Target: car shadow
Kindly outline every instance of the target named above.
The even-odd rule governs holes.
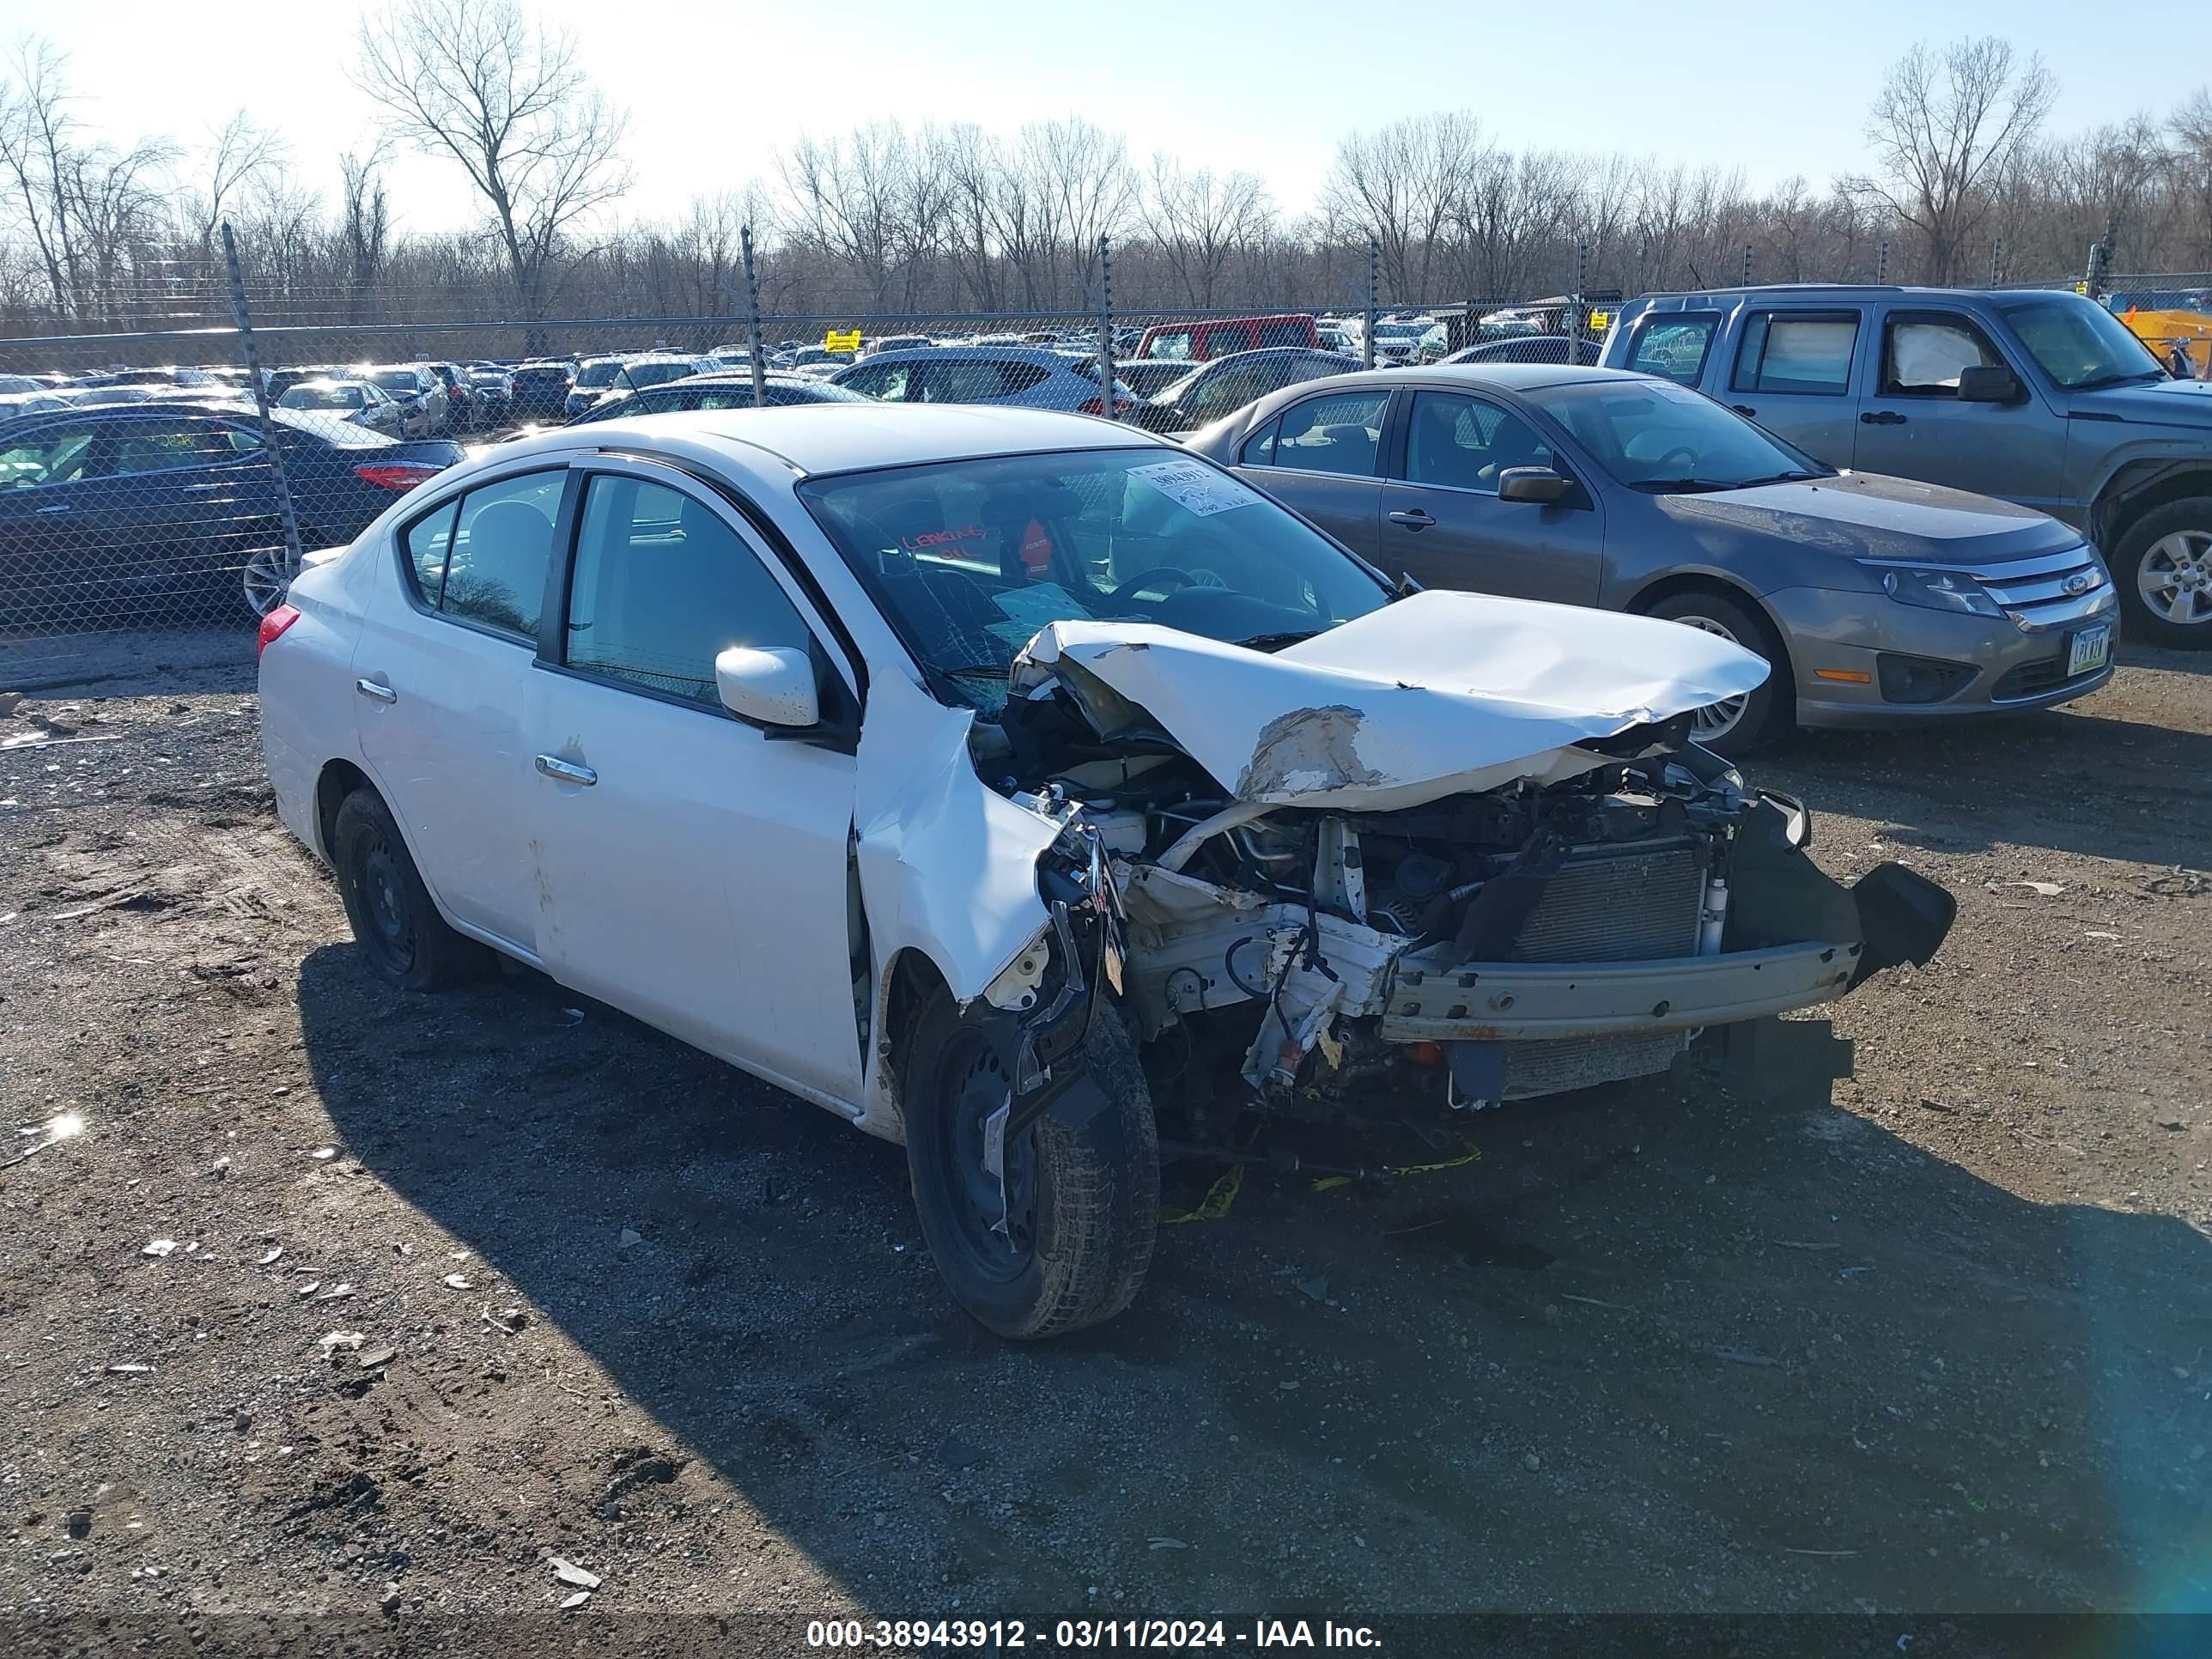
[[[1804,797],[1816,817],[1838,811],[1884,823],[1884,838],[1936,851],[1985,851],[1995,846],[2042,847],[2100,858],[2201,867],[2212,859],[2203,813],[2212,799],[2212,735],[2098,712],[2091,704],[1910,732],[1801,732],[1743,763],[1751,781]]]
[[[0,629],[0,692],[14,690],[46,700],[83,702],[128,697],[208,692],[252,692],[256,685],[255,636],[252,629],[241,623],[228,626],[167,629],[55,630]]]
[[[952,1308],[922,1250],[899,1152],[608,1010],[520,971],[441,999],[396,995],[369,978],[349,946],[308,956],[298,990],[307,1057],[345,1153],[476,1252],[489,1304],[526,1303],[536,1322],[515,1335],[471,1318],[447,1342],[483,1352],[470,1419],[483,1421],[484,1480],[550,1507],[531,1522],[603,1560],[669,1516],[744,1511],[884,1615],[1042,1616],[1246,1610],[1279,1618],[1489,1609],[2001,1609],[2207,1603],[2205,1449],[2212,1421],[2212,1250],[2179,1219],[2025,1200],[1811,1092],[1759,1103],[1668,1083],[1471,1115],[1445,1169],[1333,1188],[1251,1166],[1218,1220],[1163,1227],[1150,1285],[1121,1320],[1053,1344],[1002,1346]],[[413,1474],[382,1483],[390,1528],[456,1528],[468,1480],[409,1445]],[[595,1439],[605,1416],[548,1357],[548,1322],[655,1425],[646,1446]],[[451,1383],[377,1405],[386,1422],[451,1415]]]

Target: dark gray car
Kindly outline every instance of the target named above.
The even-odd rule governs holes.
[[[2120,319],[2089,299],[2068,292],[1809,285],[1642,296],[1622,307],[1607,339],[1604,363],[1663,375],[1703,391],[1832,465],[1984,492],[2049,513],[2080,530],[2111,560],[2130,634],[2166,646],[2212,650],[2212,382],[2178,379]]]
[[[1787,726],[1875,726],[2056,704],[2081,695],[2110,678],[2116,597],[2102,562],[2077,532],[2039,512],[1922,483],[1837,471],[1701,395],[1661,377],[1561,365],[1498,365],[1370,372],[1287,388],[1190,437],[1187,444],[1297,509],[1391,575],[1408,574],[1419,583],[1662,616],[1728,636],[1766,657],[1777,672],[1756,694],[1699,715],[1702,738],[1739,753]]]

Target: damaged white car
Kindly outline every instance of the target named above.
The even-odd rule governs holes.
[[[1414,1119],[1666,1071],[1699,1034],[1838,998],[1879,966],[1931,955],[1952,917],[1943,890],[1892,866],[1844,890],[1811,864],[1802,809],[1757,792],[1686,737],[1692,711],[1753,690],[1765,665],[1716,637],[1662,621],[1460,593],[1407,592],[1225,472],[1146,434],[1080,417],[982,408],[823,406],[608,422],[505,445],[411,494],[346,550],[315,557],[262,629],[263,734],[283,821],[337,871],[356,939],[380,973],[415,989],[451,983],[504,953],[905,1146],[922,1229],[952,1295],[994,1331],[1040,1337],[1112,1316],[1138,1293],[1152,1255],[1158,1202],[1158,1112],[1188,1145],[1233,1146],[1253,1110],[1353,1123]]]

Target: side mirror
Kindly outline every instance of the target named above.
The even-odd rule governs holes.
[[[2026,392],[2016,374],[2006,365],[1971,366],[1962,368],[1956,393],[1957,401],[2006,404],[2022,400]]]
[[[788,647],[757,648],[734,646],[720,653],[714,662],[719,700],[730,713],[747,723],[770,728],[811,728],[820,722],[820,711],[815,667],[807,652]]]
[[[1504,469],[1498,476],[1498,495],[1501,501],[1549,505],[1560,501],[1574,488],[1571,480],[1548,467],[1517,466]]]

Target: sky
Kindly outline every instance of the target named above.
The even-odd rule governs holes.
[[[635,183],[617,211],[625,221],[677,216],[690,198],[773,177],[773,154],[804,131],[823,137],[876,118],[974,122],[994,131],[1076,114],[1125,134],[1133,160],[1165,150],[1189,167],[1258,173],[1288,213],[1311,207],[1340,135],[1430,110],[1468,109],[1506,146],[1611,151],[1740,168],[1754,191],[1799,173],[1816,186],[1864,164],[1864,115],[1887,66],[1915,41],[1995,33],[2045,57],[2060,81],[2051,130],[2081,131],[2146,108],[2160,113],[2212,76],[2212,15],[2203,0],[2137,0],[2124,21],[2077,0],[1867,0],[1827,11],[1725,0],[1678,0],[1662,9],[1614,1],[1587,9],[1412,0],[1371,10],[1332,0],[1275,0],[1265,8],[1174,0],[1116,0],[1109,6],[858,0],[803,6],[712,0],[534,0],[535,13],[575,34],[595,84],[630,114],[627,153]],[[285,137],[301,180],[335,199],[339,152],[372,141],[374,109],[345,79],[359,7],[353,0],[226,0],[221,26],[177,0],[101,0],[100,4],[45,8],[36,31],[67,52],[82,118],[116,137],[162,135],[191,146],[241,106]],[[454,163],[403,155],[389,176],[399,228],[428,232],[473,223],[476,208]]]

